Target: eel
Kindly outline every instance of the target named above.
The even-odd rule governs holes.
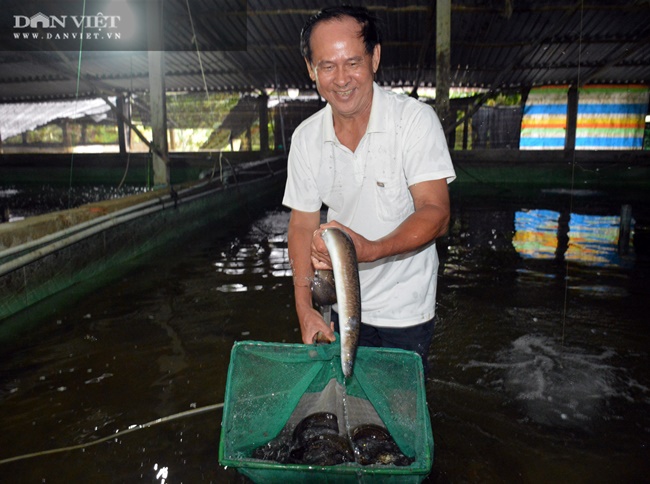
[[[339,324],[341,351],[341,364],[344,376],[348,378],[352,375],[356,351],[358,344],[361,319],[361,301],[358,264],[356,252],[352,239],[346,232],[337,228],[328,228],[322,231],[322,236],[330,256],[335,284],[336,299],[338,303]]]

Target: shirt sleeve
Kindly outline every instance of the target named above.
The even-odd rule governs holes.
[[[287,172],[287,180],[282,204],[289,208],[307,212],[312,212],[319,211],[322,206],[322,201],[319,195],[313,169],[315,161],[310,159],[304,154],[309,151],[304,149],[302,140],[298,133],[294,133],[293,141],[289,152]]]
[[[422,104],[411,119],[411,128],[404,130],[408,138],[404,144],[406,148],[404,168],[406,178],[409,186],[420,182],[441,179],[446,179],[450,184],[456,177],[451,158],[442,126],[437,115],[431,106]]]

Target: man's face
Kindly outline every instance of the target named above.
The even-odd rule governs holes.
[[[315,81],[319,92],[330,104],[335,115],[346,117],[354,117],[360,113],[369,112],[372,100],[373,78],[379,64],[380,46],[376,46],[372,55],[367,54],[361,34],[361,25],[350,16],[321,22],[314,27],[310,40],[312,55],[312,63],[306,62],[311,79]]]

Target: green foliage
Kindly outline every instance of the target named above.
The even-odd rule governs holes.
[[[494,97],[486,101],[485,105],[490,107],[501,106],[516,106],[521,104],[521,94],[505,94],[501,93]]]
[[[201,128],[217,128],[232,109],[236,106],[241,96],[237,93],[210,93],[207,97],[205,93],[169,93],[166,100],[167,106],[167,116],[171,127],[186,129]]]
[[[65,145],[76,146],[86,144],[116,144],[118,140],[117,126],[113,125],[85,123],[73,122],[68,123],[64,129],[59,119],[57,121],[30,131],[25,133],[25,143],[35,145]],[[11,145],[19,145],[23,143],[23,135],[16,135],[6,140],[4,144]],[[85,142],[84,139],[84,128],[85,130]]]
[[[219,129],[228,115],[241,99],[240,93],[212,93],[198,92],[194,93],[167,93],[166,104],[171,151],[193,151],[203,149],[230,149],[229,132]],[[30,145],[70,146],[118,144],[118,129],[114,119],[108,122],[94,123],[88,118],[83,120],[56,120],[47,125],[3,141],[7,145],[21,145],[25,142]],[[148,95],[132,97],[132,123],[151,140],[151,117]],[[254,122],[243,135],[236,134],[243,149],[260,150],[259,119]],[[136,136],[132,135],[132,149],[147,149]],[[274,132],[271,119],[269,125],[269,146],[274,147]],[[224,141],[205,147],[210,137],[223,137]]]
[[[116,125],[92,124],[88,124],[86,127],[86,144],[114,144],[118,143],[118,131]]]
[[[59,144],[63,142],[63,131],[61,126],[56,124],[49,124],[49,125],[41,127],[26,133],[26,143],[56,144]],[[20,142],[22,143],[22,140],[19,135]]]

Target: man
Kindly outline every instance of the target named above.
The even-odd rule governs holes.
[[[301,48],[309,74],[320,94],[328,103],[326,107],[303,122],[294,132],[289,158],[288,177],[283,204],[292,209],[288,230],[289,255],[293,271],[296,309],[304,343],[310,344],[319,331],[334,342],[333,326],[329,327],[312,304],[310,284],[315,269],[331,269],[329,255],[320,234],[326,227],[340,227],[352,237],[358,257],[362,300],[362,321],[359,345],[394,347],[417,351],[427,368],[427,352],[433,336],[436,284],[438,260],[434,239],[446,232],[450,217],[447,185],[455,176],[442,128],[432,108],[416,100],[381,89],[374,81],[381,55],[380,36],[374,19],[367,9],[359,7],[333,7],[323,10],[308,20],[301,34]],[[328,208],[327,223],[320,226],[320,209],[324,203]]]

